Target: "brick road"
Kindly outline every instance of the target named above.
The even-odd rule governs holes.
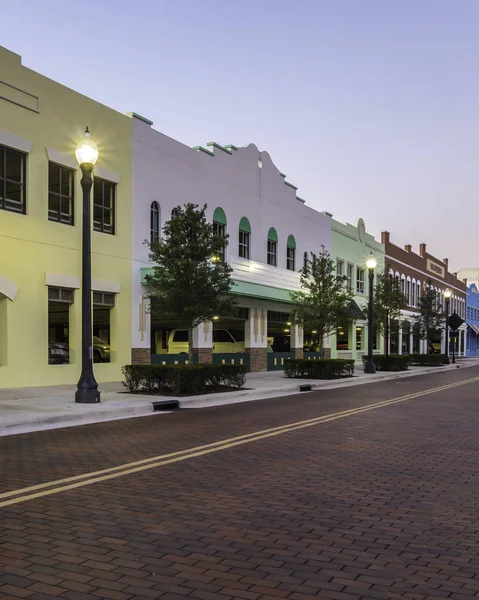
[[[137,600],[156,599],[244,600],[373,599],[462,599],[479,597],[479,381],[470,384],[202,456],[13,505],[0,509],[0,599]],[[479,368],[468,368],[429,376],[231,406],[206,409],[0,438],[1,493],[55,480],[356,407],[477,376]]]

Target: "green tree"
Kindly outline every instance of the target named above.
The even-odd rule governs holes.
[[[374,321],[379,330],[383,334],[385,341],[385,354],[389,355],[389,339],[391,324],[394,321],[400,322],[402,310],[406,309],[408,305],[406,297],[401,288],[400,281],[388,272],[388,270],[385,270],[376,276],[376,283],[373,304]]]
[[[331,258],[329,253],[324,247],[318,255],[312,252],[300,272],[300,278],[302,290],[290,293],[291,300],[296,306],[293,312],[295,322],[305,328],[317,330],[322,353],[324,338],[336,332],[339,326],[348,326],[353,320],[351,309],[351,301],[354,294],[345,287],[346,277],[337,275],[335,263]]]
[[[192,330],[204,321],[212,320],[215,315],[226,315],[231,313],[236,301],[230,292],[233,283],[230,275],[232,271],[231,267],[221,259],[228,242],[227,237],[215,235],[212,224],[207,221],[205,214],[207,206],[200,207],[191,203],[173,209],[172,218],[164,224],[161,238],[155,242],[148,242],[150,260],[153,264],[153,273],[146,277],[151,305],[150,312],[160,316],[166,320],[171,319],[180,320],[189,329],[189,339],[190,359],[192,352]]]
[[[418,300],[418,305],[419,311],[415,318],[415,324],[421,340],[426,340],[429,349],[432,336],[444,327],[446,315],[442,305],[441,297],[433,287],[432,281],[428,280],[421,296]]]

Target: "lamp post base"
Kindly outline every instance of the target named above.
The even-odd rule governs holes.
[[[372,360],[368,360],[368,361],[364,368],[364,373],[369,374],[375,374],[376,372],[376,368],[374,363]]]
[[[97,387],[79,387],[75,393],[75,403],[101,403],[100,396],[100,392]]]

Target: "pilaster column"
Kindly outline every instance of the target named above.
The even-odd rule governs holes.
[[[245,351],[250,354],[250,367],[252,372],[267,371],[267,309],[254,307],[249,309],[249,318],[245,324]]]
[[[213,345],[212,335],[213,333],[213,325],[211,321],[205,321],[192,330],[192,352],[198,354],[198,363],[212,363]]]
[[[303,328],[299,325],[294,324],[290,326],[290,344],[291,352],[294,352],[296,359],[303,358],[303,349],[304,345],[303,332]]]

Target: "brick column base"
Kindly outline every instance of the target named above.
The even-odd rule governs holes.
[[[143,364],[147,365],[151,363],[151,359],[150,348],[131,348],[131,364],[135,365],[139,365]]]
[[[246,348],[245,351],[250,354],[250,368],[251,372],[260,372],[267,371],[267,348]]]
[[[304,357],[304,352],[303,348],[296,348],[294,349],[295,355],[295,359],[303,359]]]
[[[198,363],[209,364],[213,363],[212,362],[212,349],[210,348],[201,348],[197,349],[193,348],[192,352],[198,355]]]

